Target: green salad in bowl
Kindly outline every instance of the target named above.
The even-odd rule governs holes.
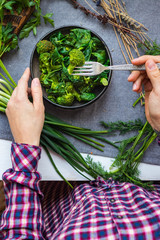
[[[71,75],[75,67],[84,65],[85,61],[96,61],[108,66],[111,62],[111,57],[108,48],[101,38],[91,31],[90,30],[78,27],[63,27],[63,28],[55,30],[46,35],[37,43],[31,58],[31,73],[32,77],[39,77],[42,85],[45,98],[57,106],[64,108],[79,108],[87,105],[99,98],[106,89],[110,81],[111,75],[111,71],[105,71],[99,75],[90,77],[83,76]]]

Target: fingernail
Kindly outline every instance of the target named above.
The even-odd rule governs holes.
[[[137,90],[137,84],[135,82],[133,85],[133,90]]]
[[[128,80],[130,80],[134,74],[134,72],[133,72],[129,75]]]
[[[152,60],[148,60],[147,62],[147,66],[150,70],[154,70],[156,67],[156,65],[154,61]]]
[[[33,85],[35,86],[39,86],[40,82],[38,78],[34,78],[33,81]]]
[[[139,60],[137,59],[139,58],[136,58],[132,59],[132,62]]]

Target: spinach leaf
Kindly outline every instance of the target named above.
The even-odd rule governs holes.
[[[100,64],[104,64],[106,59],[106,51],[104,50],[99,50],[96,52],[92,53],[92,55],[96,57],[96,61],[102,63]]]
[[[76,38],[76,42],[75,47],[81,50],[86,46],[87,46],[87,45],[91,39],[91,34],[89,30],[79,29],[73,29],[70,31],[74,32]]]

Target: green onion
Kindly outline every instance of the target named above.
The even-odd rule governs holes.
[[[0,102],[4,103],[4,105],[5,103],[7,107],[8,100],[9,102],[8,98],[3,97],[5,96],[0,96]]]
[[[3,63],[1,59],[0,60],[0,66],[4,72],[10,80],[11,81],[10,85],[11,85],[14,87],[18,86],[17,85],[7,70]],[[2,74],[1,75],[2,77]],[[7,82],[8,82],[8,81],[7,80]],[[12,84],[13,84],[14,85],[12,85]]]
[[[55,170],[62,179],[72,188],[74,187],[64,178],[64,177],[59,171],[54,162],[51,156],[51,155],[48,150],[44,141],[42,139],[41,141],[42,145],[44,149],[45,150],[47,155]]]
[[[9,100],[10,99],[10,95],[6,93],[4,93],[4,92],[0,90],[0,96],[2,96],[8,99]]]
[[[1,107],[0,106],[0,111],[5,113],[5,109],[7,108]]]
[[[2,79],[0,79],[0,82],[1,84],[0,84],[0,89],[2,89],[5,92],[9,94],[12,94],[13,90],[10,85],[8,84],[9,83]],[[5,87],[3,85],[5,85]],[[7,88],[9,89],[7,90]],[[2,85],[2,84],[4,84]],[[8,91],[8,90],[10,90]]]
[[[142,94],[133,104],[132,106],[135,107],[138,103],[144,96]]]
[[[46,113],[43,130],[42,130],[40,142],[44,149],[50,161],[58,175],[71,187],[73,187],[60,172],[54,162],[49,151],[50,150],[55,152],[61,156],[65,160],[80,174],[87,179],[90,180],[89,176],[95,179],[98,175],[106,179],[111,176],[115,180],[132,182],[141,186],[152,188],[151,183],[144,183],[137,177],[139,173],[138,170],[138,166],[144,154],[144,153],[157,136],[147,121],[144,125],[139,120],[131,121],[126,123],[121,121],[113,123],[108,123],[100,122],[108,130],[98,131],[92,131],[92,130],[71,125],[61,120],[56,117]],[[100,142],[106,143],[118,149],[118,154],[110,168],[109,172],[105,171],[100,163],[95,163],[91,160],[84,159],[83,157],[73,144],[68,140],[67,135],[79,140],[86,144],[87,144],[100,151],[103,151],[104,144]],[[16,87],[16,84],[0,60],[0,67],[3,69],[9,80],[1,74],[0,75],[4,78],[0,80],[0,111],[4,113],[14,88]],[[124,134],[124,133],[137,130],[138,134],[137,135],[121,141],[112,142],[105,138],[104,136],[116,131]]]

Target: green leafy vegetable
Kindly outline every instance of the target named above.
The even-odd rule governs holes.
[[[82,102],[87,102],[92,100],[96,97],[95,90],[96,86],[107,86],[108,84],[107,78],[108,74],[108,70],[97,76],[90,77],[71,75],[71,74],[76,66],[82,66],[86,60],[94,60],[99,61],[105,65],[109,65],[109,61],[106,56],[106,51],[105,53],[104,47],[99,39],[91,36],[91,32],[88,30],[76,28],[71,30],[68,34],[62,34],[61,32],[57,32],[51,36],[49,40],[45,40],[41,41],[37,44],[37,51],[39,54],[39,65],[41,73],[40,79],[43,86],[44,86],[50,100],[60,105],[71,106],[75,101]]]
[[[13,28],[9,22],[6,26],[2,26],[2,33],[1,42],[0,57],[2,56],[4,52],[8,52],[13,49],[15,49],[18,45],[18,39],[16,35],[17,34],[13,34]]]
[[[103,126],[107,127],[108,130],[96,131],[71,125],[53,116],[46,113],[45,116],[45,120],[40,142],[47,154],[55,170],[63,180],[67,182],[72,187],[71,185],[58,170],[48,150],[54,151],[61,156],[80,174],[90,181],[90,177],[95,179],[98,175],[105,179],[112,178],[119,181],[127,181],[146,188],[153,189],[152,182],[143,183],[139,178],[138,166],[145,152],[149,146],[157,136],[147,121],[144,125],[138,118],[138,120],[126,122],[119,121],[114,123],[106,123],[102,122]],[[68,135],[103,152],[104,144],[100,143],[103,142],[109,144],[119,150],[118,153],[111,167],[110,171],[104,170],[103,166],[99,163],[95,163],[89,155],[85,160],[72,143],[67,138]],[[0,79],[0,111],[4,113],[13,90],[16,86],[16,84],[5,67],[2,61],[0,59],[0,66],[3,71],[7,75],[8,79],[1,75],[4,79]],[[138,131],[138,133],[127,139],[117,142],[111,142],[103,136],[110,133],[118,131],[120,134],[124,134],[130,131]],[[74,88],[71,82],[68,85],[68,92],[74,92]]]
[[[19,36],[20,38],[21,39],[22,39],[29,36],[29,34],[33,29],[33,33],[35,36],[37,32],[37,28],[41,23],[41,16],[44,20],[45,24],[48,22],[49,23],[53,26],[54,26],[54,22],[51,18],[53,15],[53,13],[47,13],[46,15],[42,15],[41,12],[40,1],[33,1],[29,2],[28,0],[28,7],[35,6],[35,10],[33,14],[34,17],[29,20],[24,26],[21,31]]]
[[[19,38],[22,39],[25,37],[28,37],[30,32],[33,31],[34,36],[35,35],[37,34],[37,28],[41,23],[41,17],[43,18],[45,23],[49,22],[52,26],[54,26],[54,22],[51,18],[53,15],[53,13],[47,13],[46,15],[42,15],[41,12],[40,4],[40,0],[35,0],[37,1],[31,0],[32,1],[26,0],[22,1],[22,0],[17,1],[15,0],[1,0],[0,5],[0,56],[1,58],[4,53],[16,48],[18,45],[18,40],[17,36],[13,33],[13,28],[9,22],[6,26],[3,26],[4,10],[10,11],[10,12],[13,16],[15,11],[19,14],[26,8],[34,7],[34,12],[32,17],[31,18],[25,25],[22,29],[19,35]]]
[[[47,24],[47,22],[50,23],[54,28],[54,22],[51,18],[53,15],[53,13],[47,13],[46,15],[42,15],[42,16],[44,20],[45,24]]]
[[[148,41],[145,41],[145,45],[141,44],[137,45],[145,51],[145,55],[153,55],[157,56],[155,55],[160,55],[160,44],[158,44],[156,40],[152,42],[152,43]],[[145,47],[146,46],[148,47]]]
[[[34,28],[34,33],[36,33],[36,27],[40,25],[41,21],[41,14],[39,10],[38,12],[34,14],[34,18],[30,19],[24,26],[21,31],[19,35],[19,38],[22,39],[29,36],[29,34]]]
[[[111,134],[115,132],[115,131],[119,131],[121,133],[119,134],[124,134],[130,131],[133,131],[141,129],[143,126],[142,120],[138,119],[134,121],[122,122],[124,121],[111,122],[105,123],[103,120],[101,123],[106,129],[107,127],[108,133],[112,133]]]

